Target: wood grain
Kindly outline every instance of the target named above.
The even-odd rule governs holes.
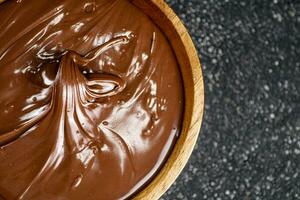
[[[131,0],[132,3],[138,7],[154,21],[161,29],[164,32],[172,46],[177,58],[183,78],[185,94],[185,106],[183,124],[182,130],[179,138],[175,145],[175,146],[165,164],[154,179],[142,190],[133,197],[134,200],[154,200],[159,199],[174,182],[186,164],[196,143],[202,122],[204,107],[204,86],[201,68],[197,52],[189,35],[186,29],[180,20],[168,5],[162,0]],[[1,4],[4,0],[0,0]]]
[[[196,143],[202,122],[204,107],[204,85],[200,62],[194,45],[186,29],[180,20],[168,5],[162,0],[132,0],[131,2],[141,9],[145,13],[158,25],[165,34],[172,46],[177,58],[183,78],[185,94],[185,107],[182,131],[180,136],[171,154],[163,167],[154,179],[150,182],[148,186],[135,195],[134,200],[152,200],[159,199],[174,182],[186,164]]]

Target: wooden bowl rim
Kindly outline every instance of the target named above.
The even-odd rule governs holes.
[[[165,32],[163,25],[154,20],[156,20],[158,16],[154,13],[155,9],[163,14],[167,20],[173,24],[174,30],[168,35],[166,35],[175,53],[174,43],[170,39],[170,35],[172,36],[176,35],[180,40],[185,50],[186,56],[191,71],[190,78],[183,77],[185,93],[185,99],[193,99],[189,102],[185,100],[185,107],[182,131],[170,155],[163,166],[150,183],[133,197],[134,200],[152,200],[159,199],[175,181],[185,166],[195,146],[199,135],[203,117],[204,107],[204,85],[201,64],[196,49],[190,36],[187,30],[179,18],[164,0],[131,0],[131,2],[142,10],[146,14]],[[151,7],[148,12],[145,12],[148,6],[144,6],[145,2]],[[183,66],[179,63],[181,69],[187,66]],[[189,90],[185,89],[189,86]],[[185,108],[190,107],[189,110]]]

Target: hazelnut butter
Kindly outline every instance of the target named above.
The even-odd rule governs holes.
[[[168,156],[180,133],[184,104],[183,83],[175,55],[166,37],[150,18],[128,0],[100,0],[94,1],[72,0],[7,0],[0,4],[0,200],[105,200],[126,199],[145,186],[157,173]]]

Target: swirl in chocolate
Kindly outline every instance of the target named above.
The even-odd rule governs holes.
[[[180,131],[183,107],[182,83],[176,59],[166,38],[149,18],[127,0],[103,0],[91,1],[69,0],[62,1],[32,0],[8,0],[0,5],[0,161],[0,199],[37,200],[65,200],[69,199],[102,200],[126,199],[144,186],[152,178],[162,165],[171,149]]]

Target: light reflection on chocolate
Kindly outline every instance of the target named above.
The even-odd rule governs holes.
[[[150,19],[128,1],[124,0],[109,0],[87,1],[72,0],[60,1],[32,0],[19,1],[8,0],[0,5],[0,161],[0,199],[106,199],[125,199],[141,188],[152,178],[162,165],[173,145],[180,130],[183,107],[182,83],[176,59],[166,38]]]

